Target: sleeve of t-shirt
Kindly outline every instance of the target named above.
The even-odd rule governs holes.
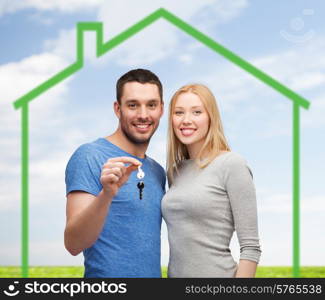
[[[225,163],[225,185],[230,201],[236,231],[240,247],[240,259],[245,259],[258,263],[260,258],[261,252],[258,233],[257,213],[256,194],[251,170],[248,167],[244,158],[237,154],[232,154]]]
[[[89,145],[86,144],[81,146],[74,152],[69,161],[66,168],[65,175],[66,191],[66,195],[73,191],[83,191],[91,194],[97,196],[101,190],[102,186],[100,182],[100,178],[101,168],[96,161],[92,153]]]

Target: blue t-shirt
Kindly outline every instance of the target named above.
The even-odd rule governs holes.
[[[165,170],[156,162],[147,156],[143,159],[134,156],[124,151],[104,138],[100,138],[93,142],[85,144],[79,147],[69,160],[66,170],[66,193],[73,191],[83,191],[97,196],[102,189],[100,178],[103,164],[110,158],[124,156],[134,157],[142,162],[142,168],[145,173],[143,180],[145,184],[143,191],[142,199],[140,201],[137,185],[139,181],[136,176],[137,171],[132,172],[128,180],[119,190],[112,202],[102,231],[97,240],[91,247],[84,250],[85,277],[113,277],[117,278],[128,277],[161,277],[160,254],[161,212],[161,200],[165,192]]]

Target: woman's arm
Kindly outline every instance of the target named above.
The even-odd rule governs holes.
[[[235,277],[238,278],[251,278],[255,277],[256,270],[257,266],[257,263],[252,261],[246,260],[241,259],[239,263],[237,271]]]
[[[246,162],[240,155],[234,154],[227,161],[225,172],[225,186],[229,197],[231,209],[234,221],[234,225],[237,235],[240,247],[240,260],[237,272],[235,277],[254,277],[255,275],[257,263],[259,262],[261,251],[259,243],[257,216],[256,194],[251,172],[246,163]]]

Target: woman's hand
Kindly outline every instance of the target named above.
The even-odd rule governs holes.
[[[245,260],[243,259],[241,260],[240,260],[239,264],[235,277],[238,278],[254,278],[255,276],[257,265],[257,263],[249,260]]]

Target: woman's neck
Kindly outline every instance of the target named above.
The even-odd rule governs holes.
[[[189,158],[192,159],[197,159],[202,148],[203,144],[202,142],[202,145],[193,144],[187,146],[187,150],[189,154]],[[207,149],[206,148],[200,156],[200,159],[203,160],[208,157],[211,151],[210,151]],[[223,153],[228,152],[227,150],[219,150],[217,154],[217,156]]]
[[[189,154],[190,159],[196,159],[198,156],[201,150],[204,143],[204,140],[193,144],[187,145],[187,150]],[[202,153],[203,158],[206,154],[207,154],[205,150],[205,153]]]

